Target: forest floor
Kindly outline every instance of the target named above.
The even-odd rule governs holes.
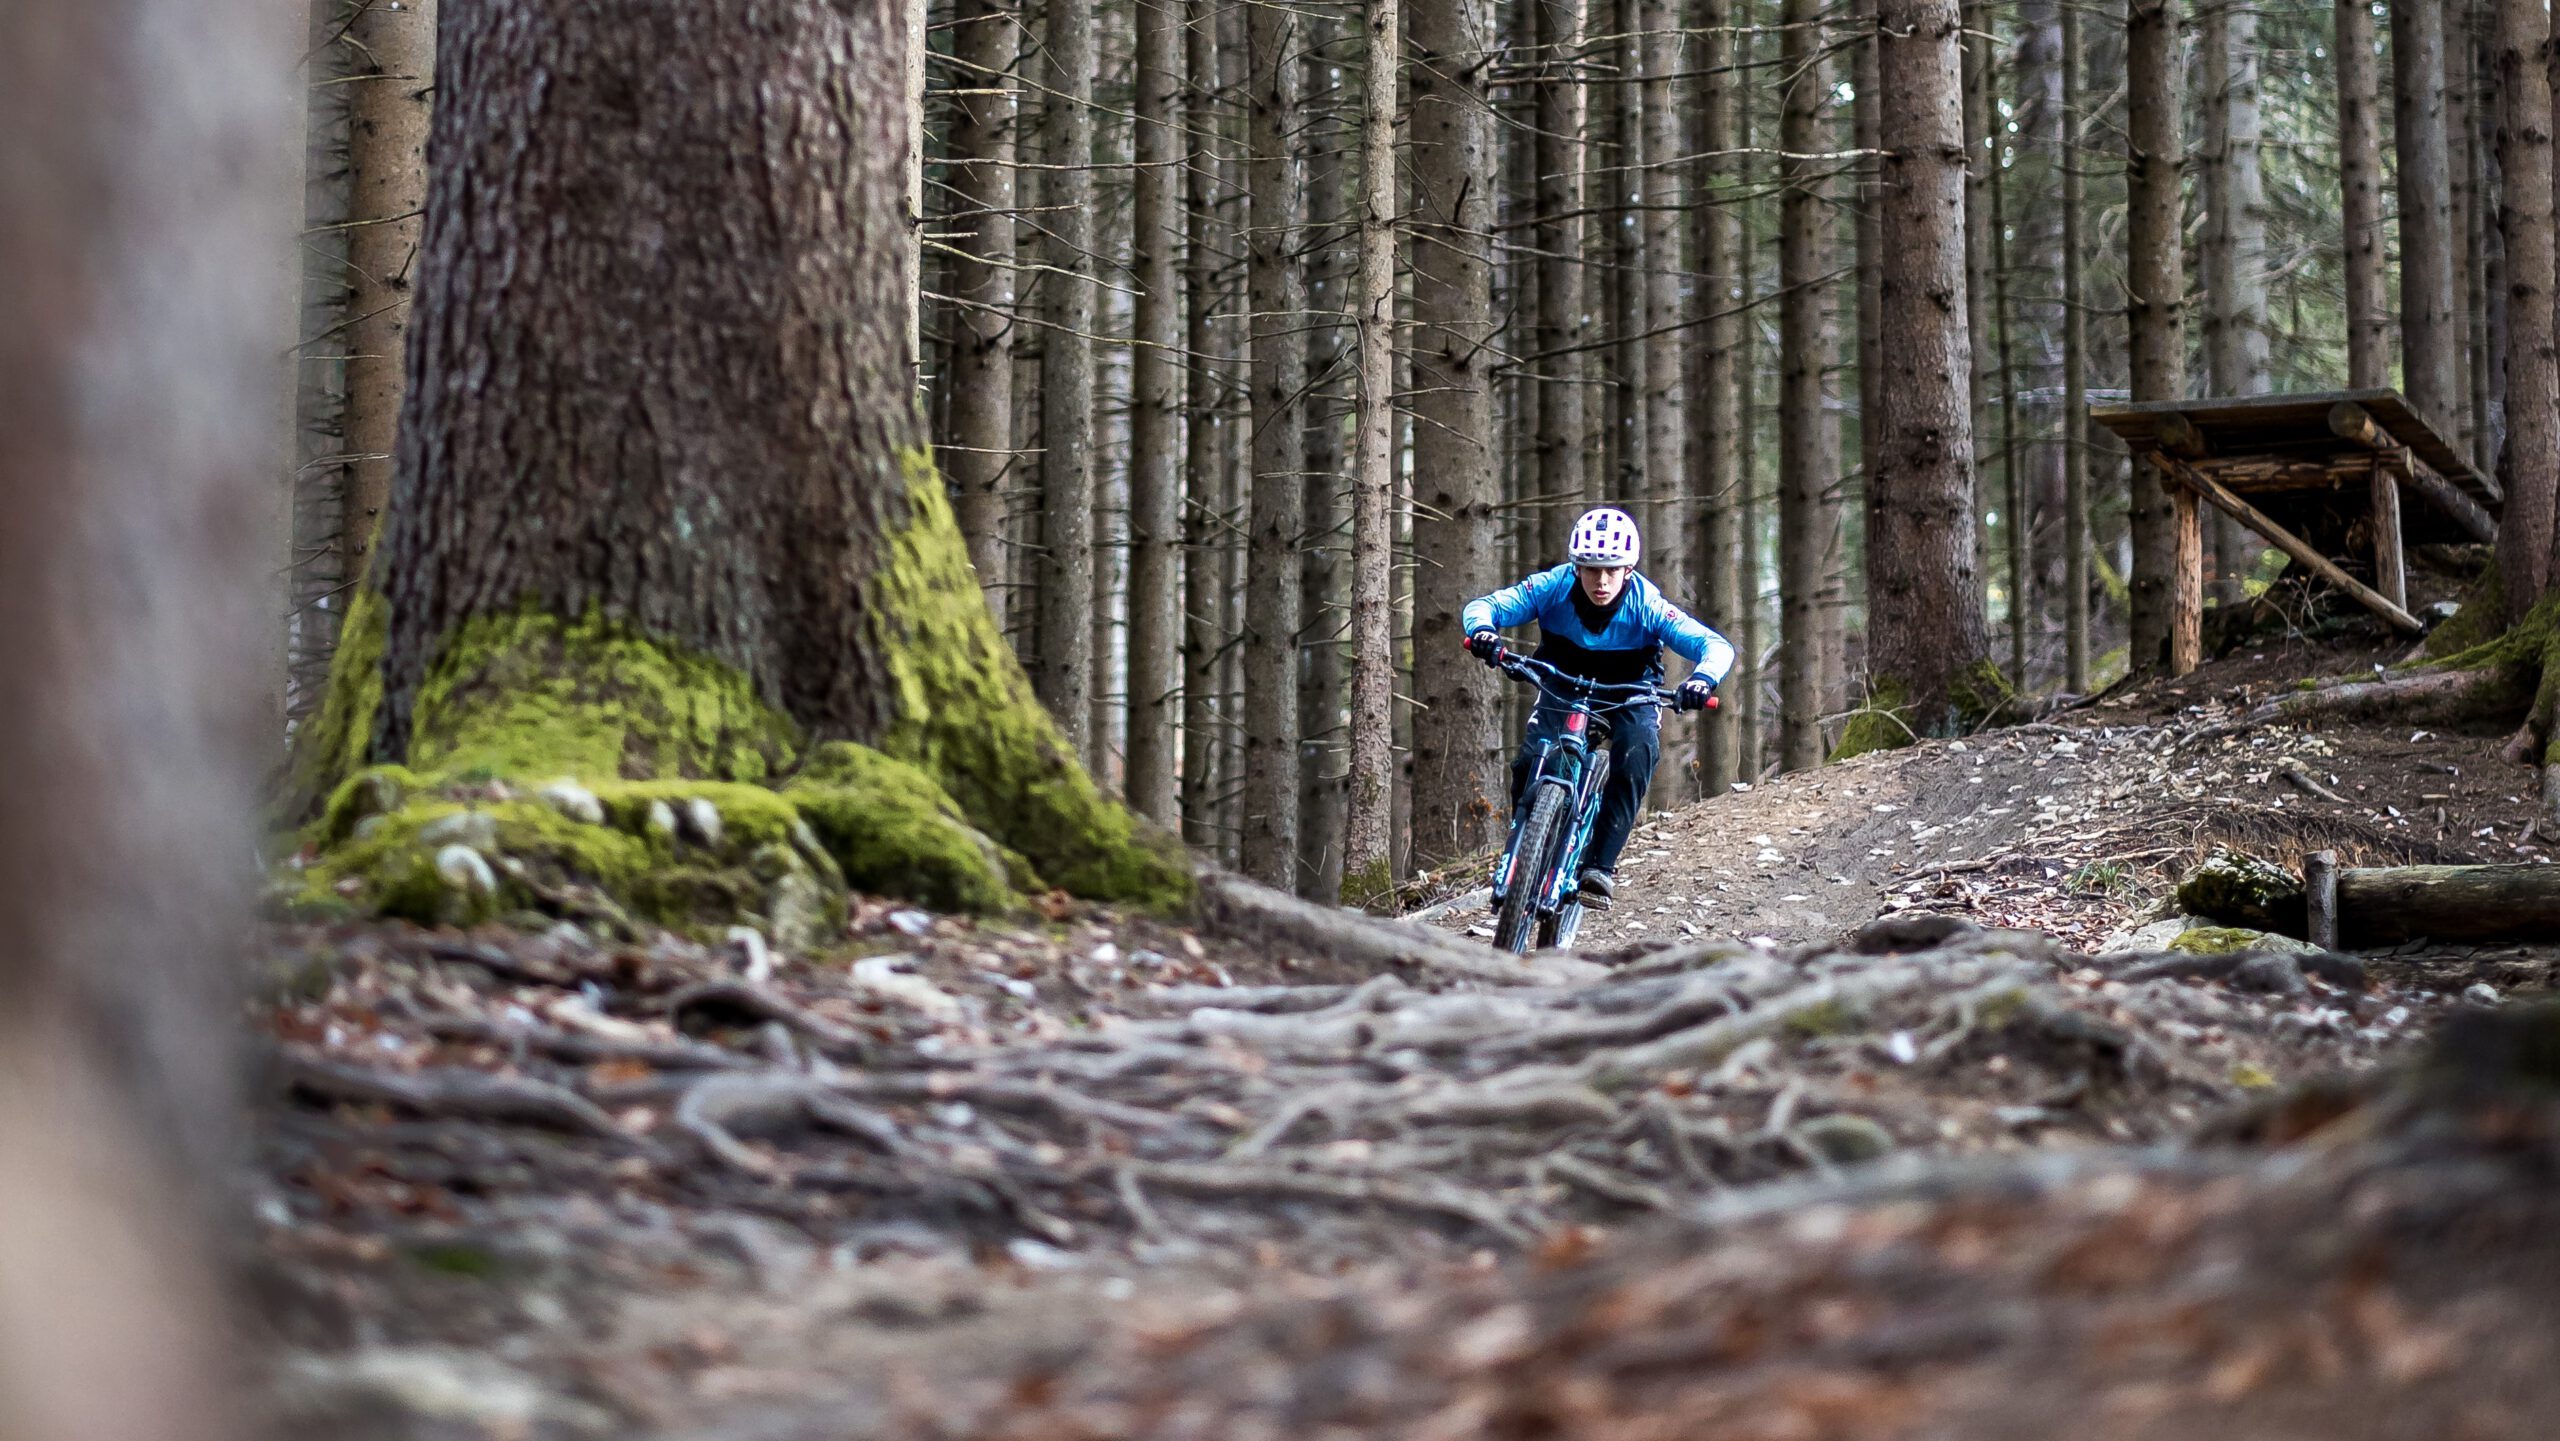
[[[1584,933],[1594,965],[1507,976],[1416,964],[1383,969],[1068,904],[1005,924],[865,906],[840,953],[810,960],[674,941],[616,947],[575,931],[438,935],[381,926],[277,931],[252,1273],[281,1435],[315,1438],[1690,1438],[2543,1435],[2560,1408],[2560,1086],[2542,1013],[2509,999],[2548,987],[2555,947],[2427,948],[2349,958],[2163,957],[2143,927],[2185,862],[2220,842],[2279,859],[2324,846],[2364,861],[2542,859],[2522,773],[2496,761],[2498,739],[2369,726],[2206,733],[2296,676],[2360,669],[2371,657],[2328,649],[2247,656],[2036,725],[1869,758],[1656,816],[1630,848],[1618,910]]]

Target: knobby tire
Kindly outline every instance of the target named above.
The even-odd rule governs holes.
[[[1524,823],[1515,852],[1514,870],[1497,920],[1496,946],[1515,954],[1527,954],[1537,927],[1536,902],[1543,890],[1571,815],[1564,789],[1554,786],[1541,786]]]

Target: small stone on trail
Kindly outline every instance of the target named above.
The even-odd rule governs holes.
[[[422,846],[461,846],[483,851],[496,849],[498,833],[496,820],[484,812],[465,810],[429,821],[418,830],[417,839]]]
[[[1869,922],[1856,932],[1850,944],[1860,954],[1882,955],[1937,946],[1955,938],[1975,933],[1980,927],[1962,917],[1934,912],[1890,915]]]
[[[604,824],[605,814],[600,801],[593,792],[572,780],[562,779],[545,786],[538,793],[538,798],[568,818],[590,825]]]
[[[497,887],[496,877],[488,863],[473,847],[458,843],[444,845],[436,854],[434,864],[438,876],[454,889],[472,896],[485,898],[495,894]]]
[[[2498,1006],[2502,1000],[2501,994],[2494,988],[2484,982],[2475,982],[2466,988],[2462,994],[2462,1001],[2471,1004],[2485,1006]]]
[[[672,845],[678,834],[675,810],[664,800],[654,800],[649,803],[645,819],[645,828],[651,837]]]
[[[716,849],[721,846],[724,835],[724,825],[716,805],[706,798],[695,797],[685,801],[685,815],[686,827],[690,837],[707,849]]]
[[[1808,1119],[1793,1130],[1793,1137],[1835,1164],[1853,1164],[1874,1160],[1892,1151],[1895,1143],[1891,1134],[1875,1122],[1864,1117],[1846,1114],[1834,1114]]]
[[[900,909],[889,913],[884,919],[892,928],[912,938],[920,938],[928,934],[932,927],[932,917],[927,913],[910,909]]]

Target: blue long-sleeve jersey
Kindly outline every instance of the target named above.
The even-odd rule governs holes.
[[[1631,574],[1618,599],[1604,612],[1579,593],[1574,564],[1563,564],[1466,604],[1461,615],[1462,633],[1519,626],[1534,620],[1542,630],[1538,657],[1572,674],[1615,685],[1661,677],[1661,648],[1668,646],[1719,685],[1732,666],[1736,652],[1725,638],[1672,603],[1642,574]]]

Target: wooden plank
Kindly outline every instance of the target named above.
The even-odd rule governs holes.
[[[2321,577],[2376,612],[2394,626],[2412,635],[2423,635],[2425,627],[2399,605],[2356,580],[2313,547],[2279,525],[2184,460],[2152,450],[2151,459],[2184,484]]]
[[[2370,450],[2380,450],[2391,444],[2390,439],[2369,411],[2359,404],[2349,401],[2341,401],[2331,406],[2327,414],[2327,424],[2333,435]]]
[[[2377,455],[2371,467],[2372,527],[2378,593],[2404,611],[2407,603],[2406,572],[2402,536],[2399,482],[2392,469]]]
[[[2201,628],[2203,604],[2203,549],[2201,515],[2197,495],[2184,485],[2171,486],[2175,533],[2169,672],[2172,677],[2188,675],[2201,665]]]
[[[2329,413],[2341,403],[2361,408],[2392,442],[2405,447],[2454,489],[2486,510],[2502,504],[2503,496],[2494,479],[2480,472],[2394,389],[2376,388],[2281,395],[2115,403],[2091,407],[2090,420],[2137,445],[2152,437],[2158,416],[2173,413],[2200,432],[2205,443],[2218,454],[2235,455],[2276,450],[2320,449],[2319,442],[2335,440]]]

